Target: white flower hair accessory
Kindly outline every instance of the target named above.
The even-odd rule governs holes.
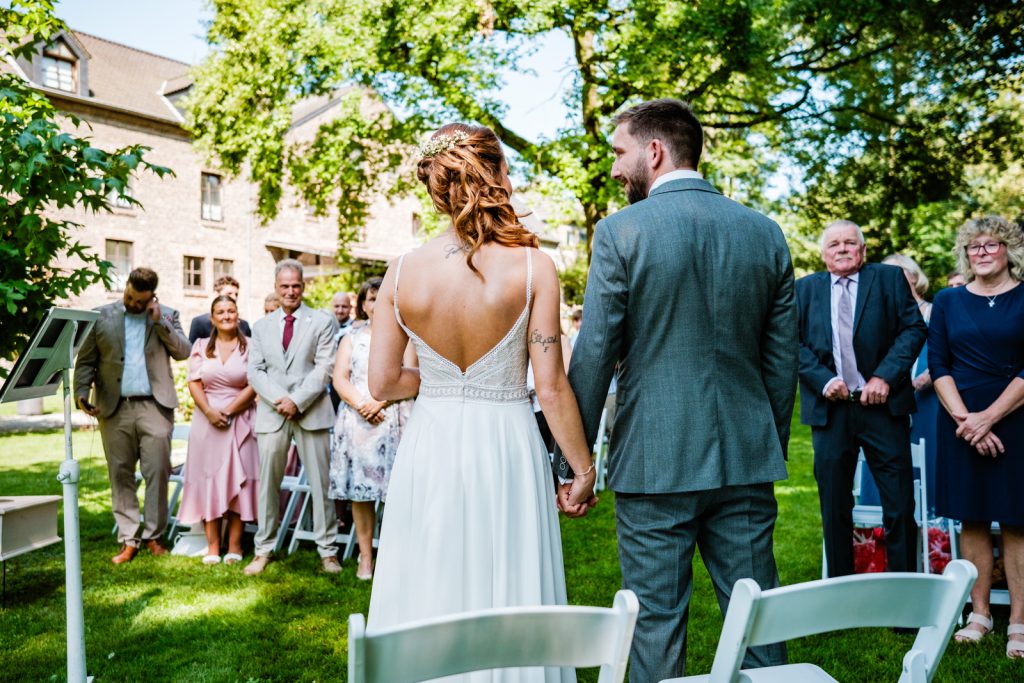
[[[469,138],[469,134],[461,130],[457,130],[450,134],[441,135],[429,138],[423,141],[418,148],[420,155],[425,158],[430,158],[454,148],[460,143],[467,141]]]

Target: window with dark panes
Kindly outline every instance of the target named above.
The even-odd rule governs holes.
[[[203,267],[204,259],[201,257],[189,256],[185,256],[183,273],[184,277],[183,283],[186,290],[199,290],[203,289]]]

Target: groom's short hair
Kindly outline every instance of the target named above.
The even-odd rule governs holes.
[[[696,169],[700,158],[703,144],[703,134],[701,126],[688,103],[672,98],[663,98],[643,102],[620,113],[613,118],[613,125],[627,124],[628,133],[644,144],[653,139],[658,139],[669,151],[674,165]]]

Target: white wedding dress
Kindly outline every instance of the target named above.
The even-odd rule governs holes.
[[[535,420],[525,380],[528,362],[527,329],[532,297],[532,263],[528,249],[527,305],[505,338],[464,371],[436,352],[403,323],[399,309],[401,258],[395,276],[395,316],[412,340],[419,357],[421,380],[419,394],[402,436],[391,475],[368,616],[368,630],[375,631],[412,621],[482,608],[566,604],[566,593],[559,527],[549,460]],[[483,683],[575,682],[573,669],[537,668],[495,670],[442,679]]]

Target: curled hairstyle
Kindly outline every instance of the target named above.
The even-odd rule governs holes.
[[[969,284],[976,278],[966,248],[968,244],[980,235],[988,235],[1006,245],[1009,275],[1017,282],[1024,280],[1024,231],[1018,225],[998,216],[990,215],[967,220],[958,231],[954,251],[958,264],[958,270]]]
[[[468,267],[476,274],[480,274],[473,262],[473,257],[483,244],[493,242],[506,246],[539,247],[539,238],[522,225],[511,203],[510,191],[503,185],[505,159],[497,136],[490,128],[459,123],[451,123],[441,127],[433,134],[432,139],[460,132],[466,136],[435,154],[420,159],[417,168],[417,176],[426,186],[435,207],[441,212],[451,217],[456,235],[461,242],[469,247],[466,259]]]
[[[382,277],[372,277],[363,283],[357,295],[355,308],[357,320],[367,320],[368,316],[365,310],[365,303],[368,297],[371,292],[378,292],[382,283]]]
[[[207,358],[215,358],[216,343],[218,336],[218,330],[216,325],[212,325],[211,335],[206,347],[205,354]],[[227,295],[219,295],[212,300],[210,311],[212,324],[212,317],[217,305],[221,303],[229,303],[234,306],[237,314],[237,302],[231,297]],[[244,353],[247,347],[246,336],[242,332],[240,327],[236,327],[237,331],[238,347],[239,353]]]

